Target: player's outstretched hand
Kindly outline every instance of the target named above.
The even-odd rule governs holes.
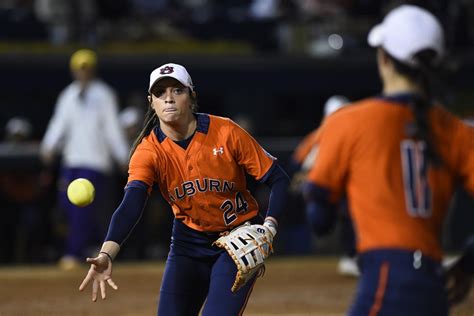
[[[86,276],[79,287],[79,291],[83,291],[89,282],[92,281],[92,300],[93,302],[97,301],[97,297],[99,288],[100,288],[102,300],[106,298],[106,283],[116,291],[119,287],[115,284],[111,278],[112,272],[112,263],[108,256],[102,253],[94,258],[87,258],[86,261],[91,264],[91,266]]]
[[[466,297],[471,287],[471,276],[463,270],[461,266],[459,261],[447,269],[446,274],[446,283],[448,295],[448,301],[451,306],[455,305],[463,301]]]

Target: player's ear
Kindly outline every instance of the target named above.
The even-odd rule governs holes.
[[[386,52],[381,48],[378,48],[377,51],[377,57],[380,63],[384,65],[385,65],[390,62],[390,59]]]
[[[197,98],[197,95],[195,91],[192,91],[191,94],[192,98],[195,99]]]
[[[151,105],[152,101],[152,99],[151,95],[148,95],[147,98],[150,105]]]

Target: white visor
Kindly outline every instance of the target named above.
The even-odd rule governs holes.
[[[168,63],[161,66],[157,68],[151,72],[150,77],[148,92],[151,93],[151,89],[155,83],[164,78],[173,78],[180,82],[180,83],[194,91],[194,87],[190,76],[186,69],[182,65],[172,63]]]
[[[401,5],[388,13],[381,24],[374,26],[369,33],[368,38],[369,45],[373,47],[381,47],[396,59],[403,63],[413,66],[418,66],[414,56],[419,52],[426,49],[433,49],[436,53],[435,61],[439,61],[444,54],[444,35],[443,30],[440,24],[433,14],[422,8],[412,5]]]

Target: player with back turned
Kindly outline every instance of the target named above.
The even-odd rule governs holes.
[[[268,154],[248,133],[230,119],[196,112],[196,93],[189,74],[183,66],[176,64],[164,64],[150,74],[149,95],[149,107],[144,126],[132,149],[128,179],[123,200],[113,215],[107,236],[99,254],[96,258],[88,258],[91,267],[80,287],[82,291],[88,283],[92,281],[92,300],[96,301],[99,289],[104,299],[106,283],[116,289],[116,284],[112,280],[112,261],[117,255],[121,246],[141,216],[147,197],[157,187],[171,206],[175,217],[170,248],[161,287],[158,309],[158,315],[198,315],[202,307],[202,315],[242,315],[257,275],[250,276],[246,283],[239,284],[240,289],[232,292],[238,268],[229,255],[215,244],[223,233],[240,226],[248,233],[268,241],[265,245],[270,249],[284,205],[289,179],[274,157]],[[257,203],[247,188],[245,177],[246,172],[271,188],[269,204],[265,219],[260,216]],[[246,239],[245,244],[252,246],[256,240]],[[246,221],[252,224],[242,226]]]
[[[323,123],[318,156],[309,174],[305,190],[307,208],[330,212],[341,193],[346,191],[356,232],[361,272],[356,297],[348,315],[448,316],[449,307],[463,299],[468,292],[474,267],[474,243],[469,243],[461,259],[444,274],[441,263],[442,251],[440,243],[442,226],[456,182],[463,185],[470,193],[474,193],[474,130],[435,102],[435,92],[441,91],[435,80],[440,60],[444,55],[443,30],[433,14],[417,6],[403,5],[391,11],[382,22],[371,30],[368,39],[370,45],[377,48],[377,63],[384,90],[380,96],[365,99],[330,117]]]

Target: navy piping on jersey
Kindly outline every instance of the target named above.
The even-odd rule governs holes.
[[[137,180],[132,180],[134,181],[131,181],[126,185],[125,190],[129,188],[137,188],[144,189],[146,191],[148,190],[149,186],[145,183],[141,181]]]
[[[195,113],[195,115],[197,119],[197,127],[196,131],[205,134],[207,134],[209,129],[210,122],[210,118],[208,114],[200,113]]]
[[[207,134],[209,129],[210,122],[210,118],[208,114],[202,113],[194,113],[195,116],[197,120],[196,132],[199,132],[203,134]],[[157,137],[159,142],[161,143],[165,140],[167,136],[164,134],[159,125],[154,128],[154,132]],[[191,136],[191,138],[189,140],[193,138]]]

